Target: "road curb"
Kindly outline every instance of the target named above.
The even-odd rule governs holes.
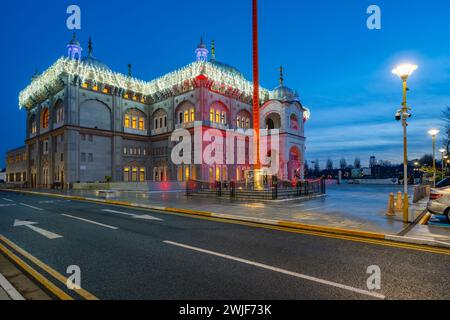
[[[155,210],[165,212],[192,215],[206,217],[210,217],[239,222],[247,222],[270,226],[290,228],[298,230],[318,232],[326,234],[331,234],[345,236],[364,238],[368,239],[389,241],[408,244],[424,245],[434,247],[438,247],[446,249],[450,249],[450,244],[445,243],[433,240],[385,234],[360,230],[353,230],[341,228],[304,224],[291,221],[265,219],[241,216],[186,209],[166,207],[161,207],[127,202],[85,197],[65,195],[50,193],[21,190],[8,190],[0,189],[0,191],[15,192],[61,198],[73,200],[86,201],[113,205],[117,205],[135,208]]]

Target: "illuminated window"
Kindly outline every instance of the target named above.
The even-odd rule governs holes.
[[[133,96],[133,100],[136,101],[138,100],[137,96]]]
[[[216,166],[216,171],[215,169],[216,173],[216,181],[221,181],[221,170],[219,166]]]
[[[108,88],[104,88],[103,91],[104,94],[109,94],[109,89]]]
[[[137,129],[137,119],[138,118],[134,117],[132,119],[132,127],[133,129]]]
[[[42,128],[44,128],[45,129],[49,127],[49,111],[46,107],[46,110],[45,108],[42,114]]]
[[[246,129],[249,129],[250,127],[250,120],[248,117],[246,120]]]
[[[190,178],[190,170],[189,166],[186,166],[185,169],[185,181],[188,181]]]
[[[87,89],[89,87],[88,83],[83,83],[82,86],[83,88]]]
[[[125,119],[124,124],[125,128],[130,128],[130,116],[126,115],[128,116],[125,116]]]
[[[132,171],[132,182],[137,182],[138,176],[138,170],[137,168],[133,168]]]
[[[146,180],[145,177],[145,170],[146,169],[142,168],[140,170],[139,176],[139,180],[140,182],[144,182]]]
[[[184,167],[180,166],[178,168],[178,180],[179,182],[183,181],[183,168]]]
[[[129,99],[129,94],[125,94],[124,97],[125,99]]]
[[[213,123],[214,121],[214,117],[215,113],[214,109],[211,109],[210,112],[210,122]]]
[[[220,111],[216,111],[216,115],[215,120],[216,123],[220,123],[221,114]]]
[[[145,130],[144,120],[143,118],[139,118],[139,130]]]
[[[237,119],[236,124],[237,122],[237,128],[240,128],[240,119],[241,119],[238,115]]]
[[[190,122],[189,117],[189,113],[190,112],[186,111],[184,113],[184,121],[185,123],[189,123]]]
[[[93,86],[92,90],[97,91],[99,90],[99,88],[96,84],[95,86]]]
[[[191,116],[191,120],[189,121],[194,122],[195,120],[195,113],[194,109],[191,109],[190,112]]]
[[[123,177],[125,182],[128,182],[130,178],[130,169],[129,167],[125,167],[124,170],[124,177]]]

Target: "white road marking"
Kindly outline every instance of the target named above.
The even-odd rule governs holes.
[[[0,287],[4,289],[10,298],[15,301],[22,301],[26,299],[10,284],[10,283],[1,273],[0,275]]]
[[[111,229],[116,230],[118,230],[118,228],[116,227],[104,224],[90,220],[74,216],[65,214],[62,214],[62,216],[78,220],[82,221],[96,225]]]
[[[25,221],[19,220],[15,220],[14,225],[12,226],[17,227],[24,226],[38,233],[51,240],[52,240],[64,237],[62,236],[51,232],[35,226],[36,222]]]
[[[8,202],[15,202],[13,200],[5,198],[1,198],[4,200]]]
[[[22,203],[20,203],[20,205],[28,207],[39,211],[43,211],[43,209],[33,206]]]
[[[326,280],[286,270],[264,264],[259,263],[248,260],[214,252],[212,251],[202,249],[170,241],[164,241],[164,243],[175,246],[211,255],[230,260],[253,266],[264,269],[283,274],[306,280],[330,286],[349,291],[368,296],[380,299],[385,299],[384,295],[366,290],[356,288],[349,286]]]
[[[50,201],[40,201],[37,203],[42,204],[52,204],[56,202],[52,200],[48,200]]]
[[[164,220],[148,215],[140,215],[132,214],[124,212],[113,210],[106,209],[102,209],[103,212],[114,213],[132,217],[132,218],[136,219],[147,220],[159,221],[163,221]]]

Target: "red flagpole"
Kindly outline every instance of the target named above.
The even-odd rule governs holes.
[[[255,136],[254,138],[256,157],[255,170],[261,169],[260,154],[260,116],[259,112],[260,104],[259,79],[259,57],[258,34],[258,0],[253,0],[253,83],[254,87],[253,96],[253,124]]]

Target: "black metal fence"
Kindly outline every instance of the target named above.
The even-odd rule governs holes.
[[[272,183],[266,185],[261,189],[255,189],[253,183],[227,181],[223,182],[210,182],[194,180],[189,180],[186,185],[186,196],[199,195],[214,195],[218,197],[225,197],[233,199],[241,198],[244,199],[257,199],[272,200],[307,197],[317,195],[322,195],[326,193],[326,185],[325,180],[321,179],[317,180],[308,180],[298,181],[294,183],[287,181],[279,181],[276,179],[272,179]]]

